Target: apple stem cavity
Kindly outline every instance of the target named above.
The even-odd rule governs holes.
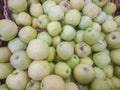
[[[83,67],[83,69],[86,73],[87,72],[90,70],[86,67]]]
[[[32,87],[34,84],[34,82],[35,81],[31,80],[29,86],[30,87]]]
[[[19,56],[17,56],[16,55],[15,60],[18,60],[19,58]]]

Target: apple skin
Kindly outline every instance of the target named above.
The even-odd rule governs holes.
[[[74,40],[76,43],[83,42],[83,36],[84,30],[78,30],[77,32],[76,30],[76,35]]]
[[[117,65],[120,65],[120,57],[119,52],[120,54],[120,49],[115,49],[111,50],[110,54],[112,62]]]
[[[81,15],[79,11],[75,9],[70,9],[65,15],[64,20],[66,25],[67,24],[72,25],[72,26],[76,26],[80,23]],[[73,14],[74,14],[74,15],[73,16]]]
[[[102,7],[107,4],[110,0],[100,0],[102,1],[98,0],[93,0],[94,3],[100,7]]]
[[[61,35],[61,38],[66,41],[70,41],[74,39],[76,35],[76,30],[74,29],[75,28],[69,25],[65,25],[64,27],[63,25],[63,30],[60,35]]]
[[[91,18],[87,16],[83,16],[82,15],[81,20],[79,24],[79,28],[83,30],[86,30],[87,28],[92,26],[92,22],[93,23]]]
[[[83,57],[85,58],[80,58],[80,63],[84,63],[92,66],[93,64],[93,60],[89,57]]]
[[[67,82],[66,85],[66,90],[79,90],[79,89],[76,83],[72,82]]]
[[[120,66],[118,65],[117,64],[114,68],[114,73],[116,76],[116,77],[120,78]]]
[[[0,63],[4,63],[9,62],[9,60],[12,54],[8,47],[4,46],[2,47],[0,47]]]
[[[30,7],[29,11],[32,16],[37,18],[38,17],[43,14],[43,9],[41,4],[39,3],[32,3],[30,6]]]
[[[71,69],[69,65],[64,62],[57,62],[59,63],[55,64],[54,71],[54,73],[60,76],[64,79],[65,79],[70,76],[71,72]]]
[[[106,75],[106,77],[111,78],[112,78],[114,74],[113,75],[114,69],[112,65],[106,65],[103,69]]]
[[[60,22],[56,21],[50,21],[52,22],[48,23],[47,28],[48,33],[53,37],[58,36],[62,31],[62,27]]]
[[[91,47],[87,44],[84,42],[79,42],[81,43],[77,43],[75,47],[75,51],[76,55],[78,55],[80,57],[86,57],[90,55],[91,53]]]
[[[62,41],[60,35],[53,37],[52,44],[54,47],[57,47],[60,42]]]
[[[98,41],[99,43],[99,41],[101,37],[101,33],[96,30],[97,29],[91,28],[89,28],[86,30],[85,31],[83,34],[83,39],[87,44],[92,45],[96,44]]]
[[[11,72],[12,74],[13,69],[14,70],[13,66],[9,63],[0,63],[0,79],[6,79]]]
[[[27,0],[28,6],[29,6],[33,3],[39,3],[41,1],[37,0]]]
[[[93,22],[91,28],[93,28],[97,30],[99,32],[103,31],[102,30],[102,28],[100,24],[95,22]]]
[[[108,34],[107,34],[105,39],[109,48],[115,49],[120,48],[120,32],[118,31],[114,31],[112,32]]]
[[[24,70],[27,69],[32,61],[32,59],[28,57],[27,53],[25,52],[27,51],[21,50],[15,52],[11,55],[10,60],[10,62],[13,67],[20,70]]]
[[[48,12],[48,16],[51,21],[58,21],[63,19],[64,17],[64,10],[58,5],[54,5],[56,6],[51,7]]]
[[[9,41],[13,39],[17,36],[18,31],[18,27],[17,26],[13,21],[7,19],[4,19],[0,20],[0,39],[4,41]],[[11,33],[10,34],[10,32],[11,32]]]
[[[64,41],[60,43],[59,43],[57,47],[56,46],[57,55],[63,60],[67,60],[71,58],[74,53],[74,49],[70,44],[69,42],[64,42]]]
[[[114,86],[114,87],[118,89],[119,87],[120,89],[120,79],[118,77],[114,76],[111,78],[111,79]]]
[[[116,16],[114,18],[115,21],[118,25],[120,28],[120,15]]]
[[[17,37],[8,42],[8,47],[12,53],[19,50],[25,50],[27,47],[27,43],[23,42],[19,37]]]
[[[23,27],[19,32],[18,35],[21,40],[26,43],[30,43],[28,42],[31,41],[31,40],[36,38],[37,36],[37,29],[36,31],[33,27],[29,26],[27,26]]]

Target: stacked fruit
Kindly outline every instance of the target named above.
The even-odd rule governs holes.
[[[0,40],[7,43],[5,45],[1,45],[0,50],[0,80],[3,81],[0,86],[0,90],[120,90],[120,15],[112,17],[116,11],[119,4],[117,5],[109,0],[18,0],[7,0],[7,6],[10,11],[11,15],[10,19],[0,19]]]

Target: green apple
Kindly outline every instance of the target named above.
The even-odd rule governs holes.
[[[94,79],[95,77],[95,73],[93,68],[91,68],[93,67],[87,64],[81,63],[79,64],[74,68],[73,73],[75,80],[81,84],[87,84],[91,83]]]
[[[52,0],[58,4],[64,0]]]
[[[64,11],[61,6],[57,5],[53,6],[49,9],[48,14],[48,16],[51,21],[55,21],[62,20],[64,17]]]
[[[74,29],[75,28],[70,25],[66,25],[62,27],[64,28],[63,29],[60,35],[61,35],[61,38],[66,41],[70,41],[74,39],[76,35],[76,30]]]
[[[61,42],[61,38],[59,34],[58,36],[53,37],[52,44],[54,47],[57,47],[60,42]]]
[[[15,38],[8,42],[8,47],[12,53],[19,50],[25,50],[27,48],[27,44],[24,42],[18,37]]]
[[[54,71],[54,73],[60,76],[64,79],[68,77],[68,75],[69,77],[71,73],[71,69],[69,65],[64,62],[57,62],[59,63],[55,64]]]
[[[84,15],[88,16],[93,19],[97,17],[101,11],[101,9],[95,4],[91,2],[92,3],[85,3],[87,4],[83,7],[82,11]],[[94,8],[94,9],[93,10],[93,8]]]
[[[73,40],[68,42],[70,43],[70,45],[74,48],[76,44],[77,43]]]
[[[114,75],[111,79],[113,84],[116,89],[120,88],[120,78],[119,78],[115,76]]]
[[[95,44],[91,46],[92,50],[92,51],[97,52],[104,50],[107,46],[107,44],[104,38],[102,36],[98,43]]]
[[[61,6],[65,13],[69,10],[71,9],[70,4],[68,0],[63,0],[58,4]]]
[[[76,65],[80,63],[80,59],[75,53],[71,58],[66,61],[66,62],[70,67],[72,70],[76,67]]]
[[[106,76],[104,72],[101,68],[97,67],[94,67],[95,75],[95,79],[105,79],[106,77]]]
[[[99,15],[94,19],[94,21],[100,24],[102,24],[107,18],[107,14],[103,11],[101,11]]]
[[[40,39],[46,41],[47,44],[50,45],[52,44],[52,38],[49,34],[48,32],[43,32],[45,31],[38,33],[37,35],[37,39]]]
[[[113,51],[112,49],[110,53],[111,59],[111,61],[115,64],[120,65],[120,57],[119,52],[120,54],[120,49],[113,49]]]
[[[64,81],[60,76],[53,74],[54,75],[49,75],[42,79],[41,84],[40,86],[41,90],[66,90],[66,85]]]
[[[38,60],[42,60],[47,58],[49,54],[49,48],[48,44],[44,41],[40,39],[34,39],[30,41],[26,49],[28,55],[31,59]]]
[[[54,74],[54,70],[55,64],[54,62],[49,62],[50,68],[50,74]]]
[[[95,79],[91,84],[90,86],[90,90],[111,90],[111,89],[107,82],[103,79]]]
[[[33,3],[38,3],[42,0],[27,0],[28,6],[29,6]]]
[[[66,85],[66,90],[79,90],[79,89],[76,83],[74,82],[67,82]]]
[[[32,22],[32,17],[26,12],[20,12],[17,16],[15,21],[17,25],[28,26],[30,26]]]
[[[107,45],[111,48],[115,49],[120,48],[120,32],[118,31],[114,31],[106,35],[106,39]]]
[[[76,9],[80,11],[81,9],[82,11],[83,6],[84,8],[85,2],[84,0],[70,0],[70,6],[72,9]]]
[[[18,0],[7,0],[7,5],[8,7],[12,12],[19,13],[26,10],[27,8],[27,1],[25,0],[20,0],[18,3]],[[14,2],[14,3],[13,4],[13,2]]]
[[[107,13],[106,14],[110,15],[114,14],[117,8],[115,4],[116,3],[110,2],[109,2],[103,7],[103,11]]]
[[[11,72],[12,74],[13,69],[14,70],[13,66],[9,63],[0,63],[0,79],[6,79]]]
[[[106,20],[102,25],[102,29],[104,33],[109,33],[114,31],[117,30],[117,26],[118,27],[116,22],[112,20]]]
[[[82,57],[84,58],[80,58],[80,63],[84,63],[92,66],[93,64],[93,60],[89,57]]]
[[[40,90],[40,81],[31,80],[27,83],[26,88],[25,90]]]
[[[111,1],[109,0],[93,0],[94,3],[100,7],[102,7]]]
[[[110,78],[114,76],[113,75],[114,69],[112,65],[106,65],[103,69],[106,75],[106,77]]]
[[[0,47],[0,63],[4,63],[9,62],[9,60],[12,54],[8,47],[6,46],[2,46],[4,47]]]
[[[33,17],[32,19],[32,23],[31,26],[36,29],[37,28],[38,28],[37,22],[37,18]]]
[[[48,61],[34,61],[29,65],[28,72],[29,77],[33,79],[34,80],[41,80],[45,77],[50,74],[50,66]]]
[[[54,59],[56,55],[56,51],[54,47],[52,46],[49,47],[49,53],[50,51],[48,58],[47,56],[47,61],[54,61]]]
[[[91,18],[87,16],[83,16],[82,15],[81,20],[79,24],[79,28],[83,30],[85,30],[93,25],[91,24],[93,23]]]
[[[71,58],[74,53],[74,49],[70,44],[70,43],[63,41],[64,42],[60,42],[57,46],[56,48],[57,54],[62,60],[67,60]]]
[[[45,0],[45,1],[42,5],[44,13],[47,14],[48,14],[50,8],[57,5],[55,1],[51,0]]]
[[[48,33],[52,36],[54,37],[59,35],[62,31],[62,27],[60,22],[56,21],[50,21],[52,22],[48,23],[47,28]]]
[[[29,80],[29,78],[26,72],[21,70],[14,70],[11,74],[7,75],[9,76],[7,77],[5,82],[9,89],[12,90],[25,90],[27,84]]]
[[[79,83],[77,83],[77,85],[79,89],[80,90],[89,90],[89,86],[88,85],[84,85]]]
[[[93,22],[91,28],[93,28],[97,30],[99,32],[103,31],[102,30],[102,28],[100,24],[95,22]]]
[[[120,77],[120,65],[115,65],[114,70],[115,77],[116,75],[119,79]]]
[[[96,66],[101,67],[99,68],[103,68],[111,62],[111,60],[110,56],[106,53],[101,51],[101,52],[94,53],[93,56],[93,60]]]
[[[74,39],[74,40],[76,43],[83,42],[83,36],[84,30],[78,30],[76,31],[76,35]]]
[[[43,9],[41,4],[39,3],[32,3],[29,8],[29,10],[30,14],[34,17],[38,17],[43,14]]]
[[[13,39],[17,36],[18,30],[18,28],[16,24],[12,21],[8,19],[4,19],[0,20],[0,39],[4,41],[9,41]]]
[[[108,84],[111,89],[112,90],[118,90],[116,89],[115,88],[115,87],[112,82],[111,78],[106,78],[105,80]]]
[[[35,39],[37,36],[37,30],[30,26],[26,26],[21,29],[20,30],[18,34],[19,37],[23,42],[28,43],[33,39]]]
[[[10,60],[10,62],[13,67],[20,70],[24,70],[27,69],[32,61],[32,59],[28,57],[27,53],[25,52],[27,51],[21,50],[15,52],[11,55]]]
[[[99,41],[101,37],[101,33],[96,30],[97,29],[91,28],[89,28],[86,30],[85,31],[83,34],[83,39],[87,44],[92,45],[96,44],[98,41],[99,43]]]
[[[73,74],[71,74],[65,79],[63,80],[67,83],[68,82],[76,82],[74,78]]]
[[[90,55],[91,53],[91,47],[87,44],[84,42],[79,42],[81,43],[77,43],[75,47],[75,51],[76,55],[78,55],[80,57],[86,57]]]
[[[116,16],[115,15],[114,19],[120,28],[120,15]]]
[[[50,21],[47,15],[43,14],[44,15],[40,15],[37,20],[37,25],[39,28],[46,29],[48,24]]]
[[[80,23],[81,15],[79,11],[75,9],[71,9],[67,12],[66,13],[64,19],[65,23],[73,26],[76,26]]]

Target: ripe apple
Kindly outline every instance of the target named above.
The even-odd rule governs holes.
[[[119,65],[115,65],[114,69],[114,73],[116,77],[120,78],[120,66]]]
[[[103,68],[111,62],[111,60],[110,55],[109,55],[106,53],[101,51],[101,52],[94,53],[93,56],[93,60],[96,66],[101,67],[99,68]]]
[[[18,37],[15,38],[8,42],[8,47],[12,53],[19,50],[25,50],[27,46],[28,45],[24,42]]]
[[[70,41],[74,39],[76,35],[76,30],[74,29],[75,28],[70,25],[66,25],[62,27],[64,28],[63,29],[60,35],[61,35],[61,38],[66,41]]]
[[[72,9],[76,9],[80,11],[81,9],[82,11],[83,6],[84,8],[85,2],[84,0],[70,0],[70,6]]]
[[[40,15],[37,20],[37,25],[39,28],[46,29],[48,24],[50,21],[47,15],[43,14],[44,15]]]
[[[40,90],[40,81],[31,80],[27,83],[26,88],[26,90]]]
[[[21,0],[19,3],[18,0],[8,0],[7,3],[8,8],[13,12],[18,13],[19,13],[26,10],[27,8],[27,1],[25,0]],[[13,4],[13,2],[14,2],[14,3]]]
[[[32,17],[26,12],[20,12],[17,16],[15,21],[17,25],[28,26],[30,26],[32,22]]]
[[[60,76],[64,79],[68,77],[68,75],[69,77],[71,73],[71,69],[69,65],[64,62],[57,62],[59,63],[55,64],[54,71],[54,73]]]
[[[28,45],[26,50],[28,55],[31,59],[38,60],[42,60],[47,58],[49,54],[49,48],[48,44],[44,41],[40,39],[34,39],[30,41]]]
[[[48,23],[47,28],[48,33],[52,36],[54,37],[59,35],[62,31],[62,27],[60,22],[56,21],[50,21],[52,22]]]
[[[36,29],[37,27],[38,29],[37,20],[38,18],[33,17],[32,19],[32,23],[31,26]]]
[[[43,9],[41,4],[39,3],[32,3],[29,8],[29,11],[32,16],[37,18],[38,17],[43,14]]]
[[[94,3],[100,7],[102,7],[108,3],[109,2],[111,1],[109,0],[93,0]]]
[[[23,27],[19,32],[18,35],[21,40],[26,43],[30,43],[28,42],[31,41],[31,40],[36,38],[37,36],[37,29],[36,31],[33,27],[29,26],[27,26]]]
[[[67,82],[66,85],[66,90],[79,90],[79,89],[76,83],[72,82]]]
[[[120,15],[116,16],[114,18],[115,21],[118,25],[120,28]]]
[[[33,3],[38,3],[43,0],[38,1],[40,0],[27,0],[28,6],[29,6]]]
[[[53,6],[49,9],[48,14],[49,19],[52,21],[62,20],[64,17],[64,11],[61,6],[57,5],[56,5],[54,6]]]
[[[79,28],[83,30],[85,30],[89,27],[91,27],[93,23],[91,18],[87,16],[83,16],[82,15],[81,20],[79,24]]]
[[[54,70],[55,64],[54,62],[49,62],[50,68],[50,74],[54,74]]]
[[[29,77],[33,79],[34,80],[41,80],[45,77],[50,74],[50,66],[48,62],[49,61],[36,61],[38,60],[34,61],[29,65],[28,72]]]
[[[75,53],[80,57],[86,57],[90,55],[91,53],[91,47],[87,44],[84,42],[79,42],[81,43],[77,43],[75,47]]]
[[[115,49],[120,48],[120,32],[118,31],[114,31],[106,35],[106,39],[107,45],[111,48]]]
[[[52,44],[54,47],[57,47],[60,42],[61,42],[61,38],[59,34],[58,36],[53,37]]]
[[[93,28],[99,32],[103,31],[102,30],[102,28],[100,24],[95,22],[93,22],[91,28]]]
[[[62,60],[67,60],[71,58],[74,53],[74,49],[70,44],[70,43],[63,41],[64,42],[60,42],[57,46],[56,48],[57,54]]]
[[[10,60],[10,62],[13,67],[20,70],[24,70],[27,69],[32,61],[32,59],[28,57],[27,53],[25,52],[27,51],[21,50],[15,52],[11,55]]]
[[[112,82],[111,78],[106,78],[105,80],[108,84],[111,89],[112,90],[116,89],[115,88],[115,87]]]
[[[6,79],[11,72],[12,74],[13,69],[14,69],[12,65],[9,63],[0,63],[0,79]]]
[[[85,31],[83,34],[83,39],[87,44],[92,45],[96,44],[98,41],[99,43],[99,41],[101,37],[101,33],[96,30],[97,29],[91,28],[89,28],[86,30]]]
[[[103,69],[106,75],[106,77],[110,78],[114,76],[113,75],[114,69],[112,65],[106,65]]]
[[[77,83],[77,85],[79,89],[80,90],[89,90],[89,86],[88,85],[84,85],[79,83]]]
[[[0,39],[4,41],[9,41],[15,38],[18,32],[18,28],[16,24],[12,21],[7,19],[3,19],[1,20],[0,21]],[[10,34],[10,32],[11,32],[11,33]]]
[[[120,88],[120,78],[119,78],[115,76],[114,75],[111,79],[113,84],[116,89]]]
[[[12,54],[8,47],[6,46],[2,46],[4,47],[0,47],[0,63],[4,63],[9,62],[9,60]]]
[[[88,84],[93,81],[95,77],[95,73],[93,67],[87,64],[81,63],[77,65],[74,70],[73,73],[75,80],[81,84]]]
[[[50,45],[52,44],[52,38],[48,32],[43,31],[43,32],[38,33],[37,35],[37,39],[40,39],[46,41],[47,44]]]
[[[5,82],[9,89],[12,90],[25,90],[27,84],[29,80],[29,78],[27,74],[27,72],[20,70],[15,70],[10,74],[9,75],[6,79],[6,82]]]
[[[76,65],[80,63],[80,59],[79,58],[75,53],[70,59],[66,60],[66,62],[70,67],[72,70],[74,69]]]
[[[49,75],[42,79],[40,87],[41,87],[41,90],[66,90],[66,86],[64,81],[60,76],[53,74],[55,75]]]
[[[91,2],[92,3],[85,3],[87,4],[83,7],[82,11],[84,15],[88,16],[93,19],[97,17],[101,11],[101,9],[95,4]],[[93,10],[93,8],[94,8],[94,9]]]
[[[84,63],[92,66],[93,64],[93,60],[89,57],[82,57],[84,58],[80,58],[80,63]]]
[[[83,36],[84,30],[78,30],[77,32],[76,30],[76,35],[74,39],[74,40],[76,43],[83,42]]]
[[[81,15],[79,11],[75,9],[71,9],[67,12],[66,13],[64,19],[65,23],[73,26],[76,26],[80,23]]]

